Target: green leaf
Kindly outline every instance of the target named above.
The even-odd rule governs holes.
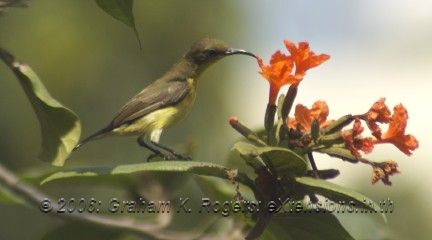
[[[284,213],[275,215],[266,229],[260,239],[265,240],[278,240],[282,238],[288,240],[306,239],[311,240],[350,240],[354,239],[345,229],[339,221],[333,214],[327,213],[310,213],[300,212],[298,213],[295,212],[291,213]]]
[[[355,191],[330,182],[325,180],[318,179],[309,177],[297,177],[295,180],[297,184],[301,185],[307,190],[311,192],[316,193],[323,196],[328,198],[336,203],[341,203],[348,204],[354,208],[351,208],[352,211],[358,211],[358,207],[359,208],[367,209],[374,213],[380,213],[383,218],[384,222],[387,222],[386,216],[382,212],[380,206],[372,200],[362,194]],[[349,211],[348,207],[346,211]]]
[[[190,173],[200,175],[217,177],[231,180],[237,177],[241,183],[243,181],[248,178],[242,174],[237,172],[237,170],[230,169],[220,165],[204,162],[178,161],[162,161],[158,162],[154,162],[113,166],[90,167],[86,168],[80,168],[57,172],[49,176],[40,183],[44,184],[55,180],[71,178],[92,177],[96,177],[110,175],[120,175],[143,172],[167,172]]]
[[[263,162],[256,158],[256,155],[254,155],[250,154],[251,151],[255,151],[253,150],[257,147],[253,145],[245,142],[240,142],[242,141],[238,142],[234,145],[233,150],[235,150],[240,153],[240,155],[245,161],[247,165],[251,166],[254,170],[260,169],[265,166]]]
[[[122,239],[122,235],[124,235],[122,232],[113,230],[108,228],[98,227],[91,225],[79,223],[70,223],[61,226],[47,233],[43,236],[41,240],[56,240],[60,239],[65,240],[78,240],[76,239],[85,240],[103,239],[106,240],[118,240]]]
[[[264,161],[269,161],[276,170],[279,175],[303,175],[306,171],[307,167],[307,163],[305,159],[300,156],[296,153],[288,149],[279,147],[258,147],[248,143],[243,142],[239,142],[235,144],[234,148],[242,155],[253,157],[261,156]]]
[[[13,193],[11,192],[6,188],[1,185],[0,186],[0,203],[3,204],[19,204],[24,203],[24,200],[19,197]]]
[[[356,163],[359,161],[348,149],[341,147],[328,147],[330,148],[325,148],[317,150],[319,152],[327,154],[330,156],[339,158],[345,161],[348,161],[352,163]]]
[[[231,200],[235,199],[237,194],[236,189],[236,184],[230,183],[226,181],[222,181],[219,179],[201,176],[198,176],[195,178],[197,183],[207,198],[208,197],[220,201]],[[253,192],[248,188],[244,188],[241,184],[239,190],[243,198],[247,200],[251,200],[255,199]]]
[[[39,157],[45,161],[51,161],[54,166],[63,166],[67,158],[80,139],[81,129],[81,124],[76,114],[69,109],[65,107],[52,97],[34,71],[27,65],[19,62],[8,52],[0,47],[0,57],[13,72],[18,79],[32,105],[41,126],[42,138],[42,150]]]
[[[140,40],[136,27],[133,12],[133,0],[96,0],[97,5],[108,14],[114,18],[122,22],[133,29],[134,32],[138,41],[140,48],[142,47]]]
[[[6,9],[6,8],[11,7],[27,7],[27,4],[28,0],[0,0],[0,13]]]

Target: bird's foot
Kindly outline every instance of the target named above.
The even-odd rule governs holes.
[[[163,159],[166,160],[167,160],[166,157],[167,159],[167,155],[163,155],[165,154],[158,152],[160,153],[156,153],[150,154],[147,158],[147,162],[149,162],[153,159],[156,158],[158,158],[158,157]]]
[[[192,160],[191,156],[184,155],[176,153],[168,154],[158,153],[154,153],[150,155],[149,155],[147,159],[147,162],[149,162],[153,159],[158,157],[162,158],[162,159],[167,161],[172,160]]]
[[[150,155],[149,155],[147,159],[147,162],[149,162],[153,159],[158,157],[162,158],[162,159],[167,161],[172,160],[186,160],[184,161],[192,160],[192,157],[187,155],[184,155],[176,153],[168,154],[158,153],[154,153]]]
[[[175,156],[175,158],[179,160],[183,160],[187,161],[192,160],[192,157],[188,155],[184,155],[177,153],[175,153],[174,151],[173,156]]]

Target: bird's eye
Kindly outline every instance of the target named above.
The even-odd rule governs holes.
[[[206,51],[206,55],[209,56],[213,56],[217,54],[216,50],[212,49],[210,49]]]

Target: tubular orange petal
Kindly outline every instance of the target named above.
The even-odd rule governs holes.
[[[383,123],[387,123],[390,121],[391,117],[391,113],[389,109],[385,103],[385,98],[380,98],[379,100],[375,102],[367,113],[367,120],[370,121],[378,122]]]
[[[295,118],[288,118],[287,123],[289,128],[291,128],[296,129],[297,127],[297,120],[296,122]]]
[[[260,74],[269,82],[270,86],[269,103],[274,104],[276,101],[277,96],[281,87],[287,84],[297,83],[298,82],[291,74],[293,67],[293,62],[290,57],[285,55],[279,51],[276,51],[272,56],[269,65],[265,65],[261,58],[256,59],[261,70]]]
[[[296,45],[288,40],[284,41],[286,47],[290,53],[290,55],[286,55],[278,50],[272,55],[268,65],[264,64],[262,59],[258,57],[257,60],[259,66],[261,70],[260,73],[270,84],[269,104],[275,104],[277,96],[281,87],[288,84],[298,84],[303,78],[307,70],[313,67],[316,67],[329,58],[329,55],[322,54],[317,56],[311,51],[307,42],[300,42],[297,47]],[[293,73],[294,65],[295,67],[295,72]]]
[[[269,98],[268,102],[274,105],[275,105],[277,98],[279,92],[281,87],[277,84],[274,84],[270,83],[269,94]]]
[[[366,122],[368,127],[371,131],[373,136],[374,136],[378,139],[381,139],[382,133],[382,131],[380,127],[377,123],[387,123],[390,121],[391,117],[391,113],[389,109],[385,103],[385,98],[380,98],[379,100],[375,102],[372,106],[362,117]]]
[[[326,54],[317,55],[312,51],[311,51],[308,42],[299,42],[298,47],[292,42],[288,40],[285,40],[284,43],[291,55],[296,67],[295,76],[302,79],[308,69],[315,67],[319,65],[330,58],[330,56]]]
[[[413,150],[415,150],[419,145],[417,140],[414,136],[405,134],[405,130],[407,125],[408,115],[406,108],[401,104],[394,107],[394,112],[390,120],[389,125],[387,132],[382,135],[381,140],[376,141],[379,143],[390,143],[397,147],[400,150],[407,155],[411,155]]]
[[[383,142],[387,142],[392,144],[396,147],[401,151],[407,155],[411,155],[414,150],[418,148],[419,144],[418,145],[418,141],[414,136],[410,135],[402,135],[389,139],[384,139]]]
[[[406,108],[401,104],[398,105],[394,107],[394,112],[390,121],[388,131],[384,134],[382,135],[383,139],[388,139],[393,138],[399,135],[404,134],[407,123],[408,118],[408,114]]]
[[[311,129],[311,124],[312,120],[311,119],[310,110],[306,107],[303,105],[299,104],[296,106],[295,113],[295,117],[296,123],[301,125],[301,129],[302,131],[306,131]]]
[[[320,123],[321,124],[325,123],[329,113],[329,109],[327,103],[324,101],[317,101],[312,105],[312,109],[310,110],[310,114],[314,119],[318,119],[318,120]]]
[[[364,138],[361,137],[361,133],[365,130],[364,129],[361,125],[361,122],[359,118],[355,118],[352,130],[346,130],[342,132],[342,137],[345,143],[345,147],[357,158],[358,158],[362,157],[359,151],[362,151],[367,154],[368,153],[372,152],[372,151],[374,147],[374,142],[373,138],[370,137]]]
[[[324,127],[328,126],[331,121],[326,121],[328,116],[329,110],[328,106],[325,101],[316,101],[312,106],[311,110],[301,104],[297,104],[295,111],[295,119],[288,119],[288,126],[292,128],[296,128],[297,124],[300,124],[302,131],[310,131],[313,120],[317,119],[320,124],[320,127]]]

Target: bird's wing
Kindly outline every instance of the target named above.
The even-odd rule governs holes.
[[[155,84],[151,84],[138,94],[122,107],[110,124],[111,130],[125,124],[129,123],[150,113],[158,109],[164,108],[164,107],[176,104],[186,97],[190,89],[187,81],[182,81],[178,80]]]

